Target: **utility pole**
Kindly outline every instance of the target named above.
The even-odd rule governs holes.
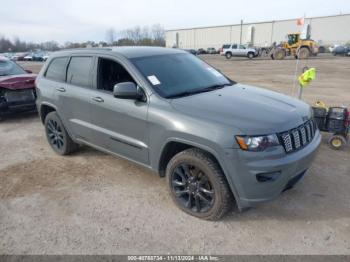
[[[274,30],[274,25],[275,21],[272,21],[271,26],[271,37],[270,41],[271,45],[270,43],[271,46],[273,44]]]
[[[242,30],[243,24],[243,20],[241,20],[240,29],[240,46],[242,43]]]

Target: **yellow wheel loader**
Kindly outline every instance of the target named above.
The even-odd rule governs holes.
[[[316,56],[318,53],[318,47],[315,41],[314,41],[310,39],[301,39],[300,34],[301,33],[295,33],[293,34],[289,34],[287,35],[288,41],[283,42],[279,45],[275,47],[272,48],[270,52],[270,56],[272,59],[281,60],[285,58],[287,56],[293,56],[297,59],[306,59],[311,56]]]

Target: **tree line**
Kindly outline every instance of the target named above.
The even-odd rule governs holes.
[[[0,37],[0,53],[9,52],[21,52],[33,50],[43,50],[54,51],[59,50],[59,45],[58,43],[54,41],[50,41],[39,43],[28,42],[22,41],[18,38],[16,38],[12,41],[9,39],[5,37]]]
[[[13,41],[5,37],[0,37],[0,53],[9,52],[22,52],[38,50],[54,51],[62,49],[73,48],[98,47],[115,46],[132,46],[136,45],[151,46],[165,46],[165,29],[159,24],[154,24],[156,25],[142,27],[138,26],[121,31],[117,31],[112,27],[106,30],[105,37],[106,37],[105,41],[101,41],[97,42],[93,41],[77,42],[66,42],[62,45],[60,45],[55,41],[49,41],[40,43],[36,43],[23,41],[16,37]]]

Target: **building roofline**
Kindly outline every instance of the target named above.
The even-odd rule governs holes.
[[[206,26],[192,27],[186,28],[172,29],[164,30],[167,32],[180,31],[187,30],[202,29],[215,28],[231,26],[239,26],[240,24],[241,23],[235,24],[228,24],[222,25]],[[289,21],[297,20],[299,18],[289,18],[291,19],[272,20],[267,21],[253,22],[243,23],[243,25],[263,24],[266,23],[282,22]],[[350,12],[345,14],[329,15],[325,16],[305,17],[305,19],[316,19],[333,17],[346,16],[350,16]]]

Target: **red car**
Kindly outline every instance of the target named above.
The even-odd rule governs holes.
[[[0,116],[8,113],[22,111],[31,111],[36,109],[35,102],[36,98],[35,85],[35,81],[36,75],[29,71],[24,69],[14,62],[4,57],[0,57]]]

